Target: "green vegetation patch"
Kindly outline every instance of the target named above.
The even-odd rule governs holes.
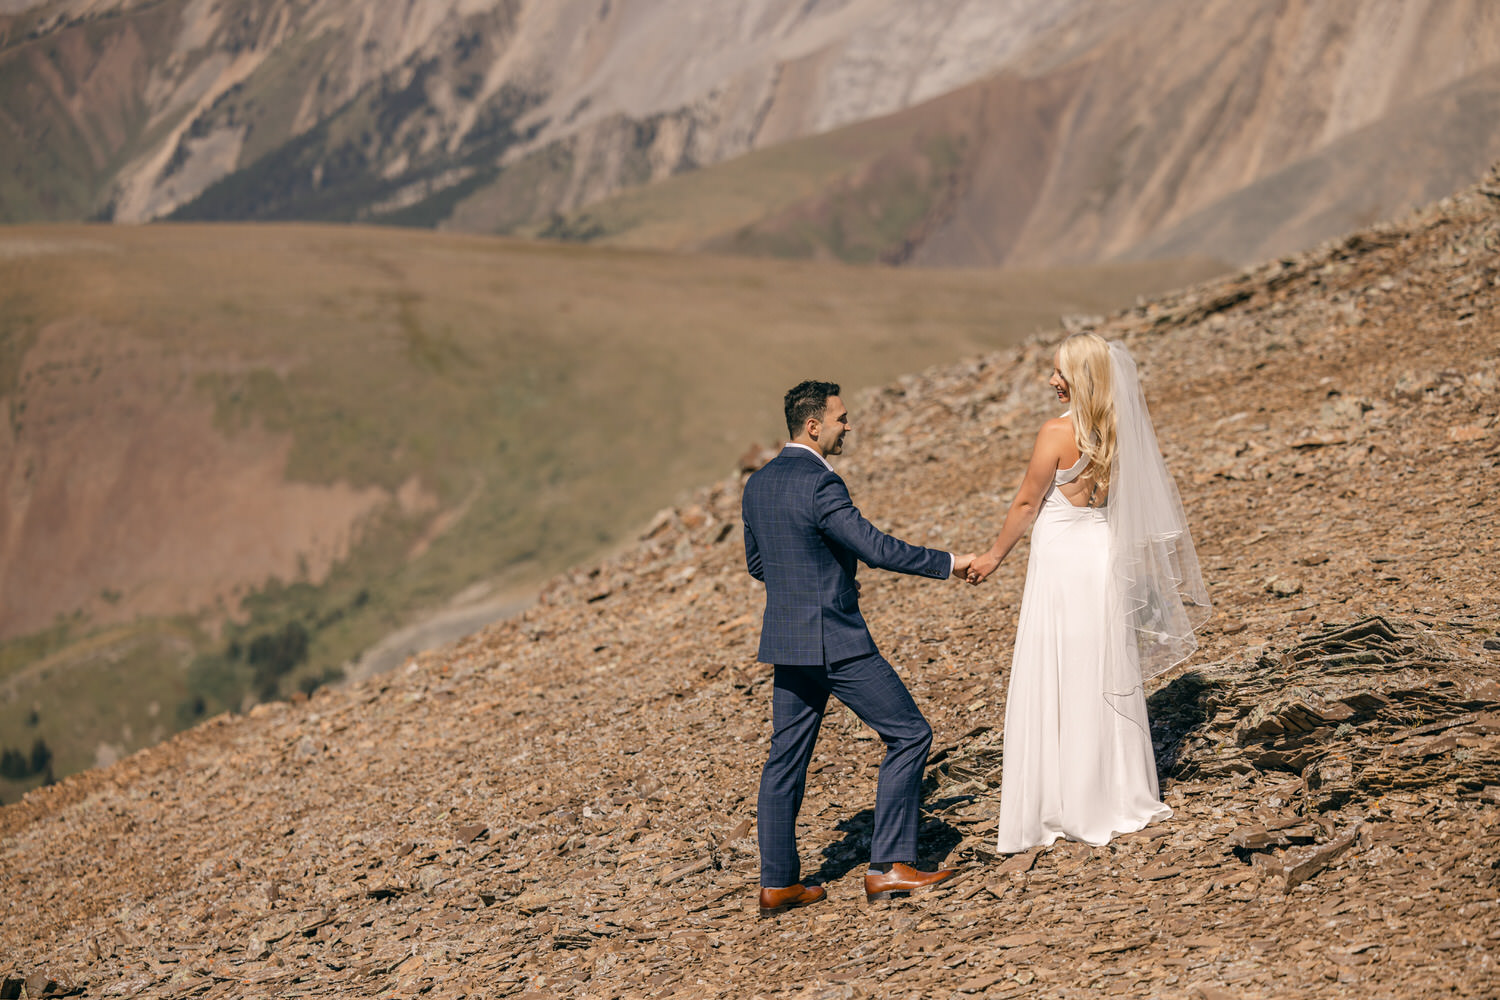
[[[961,137],[941,137],[928,141],[917,154],[891,154],[830,190],[766,219],[744,227],[731,236],[709,242],[708,248],[743,254],[795,258],[831,256],[852,263],[900,262],[920,239],[927,224],[941,220],[942,214],[955,196],[961,177],[965,143]]]
[[[160,621],[90,632],[77,623],[0,645],[0,663],[7,664],[0,680],[0,759],[9,751],[13,773],[0,774],[0,799],[9,802],[42,783],[119,757],[158,742],[192,722],[230,706],[222,702],[205,702],[189,719],[182,718],[182,705],[192,705],[194,696],[188,672],[194,654],[207,639],[190,620]],[[15,765],[23,758],[33,766],[38,743],[45,747],[46,766],[22,771]],[[34,661],[28,657],[42,648],[49,651]],[[69,637],[75,640],[54,648]]]

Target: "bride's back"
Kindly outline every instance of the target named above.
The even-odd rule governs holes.
[[[1077,475],[1056,483],[1055,488],[1067,502],[1075,506],[1103,507],[1107,504],[1109,487],[1100,483],[1092,465],[1087,465]],[[1075,457],[1074,464],[1079,460]]]

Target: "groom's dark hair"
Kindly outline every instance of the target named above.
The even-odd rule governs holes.
[[[811,380],[806,380],[786,392],[784,399],[784,410],[789,436],[795,438],[802,430],[807,420],[814,417],[821,418],[827,408],[827,401],[830,396],[840,395],[840,386],[835,383]]]

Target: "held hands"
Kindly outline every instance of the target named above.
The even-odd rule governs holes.
[[[960,554],[953,554],[954,561],[951,578],[955,580],[966,579],[970,567],[976,557],[974,553]]]
[[[987,553],[981,556],[972,557],[967,565],[966,580],[970,585],[977,585],[983,582],[1000,564],[1001,558]],[[957,575],[957,568],[954,573]]]

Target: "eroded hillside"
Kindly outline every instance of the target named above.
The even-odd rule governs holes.
[[[11,171],[0,189],[0,219],[158,219],[185,205],[191,218],[393,218],[434,222],[528,153],[542,153],[506,180],[526,186],[537,211],[568,208],[631,184],[734,156],[750,148],[896,110],[981,77],[1048,31],[1075,21],[1094,1],[997,5],[985,0],[883,0],[627,3],[604,0],[417,0],[317,0],[311,3],[259,0],[229,5],[198,0],[16,0],[0,8],[0,118]]]
[[[1069,23],[1017,53],[994,75],[912,108],[626,191],[550,222],[540,231],[567,238],[781,256],[829,256],[932,266],[1034,266],[1107,259],[1201,255],[1243,266],[1299,250],[1439,198],[1468,182],[1500,154],[1500,19],[1492,7],[1446,3],[1143,3],[1104,5],[1087,30]],[[481,215],[507,186],[503,178],[490,190],[457,205],[454,221]]]
[[[959,861],[969,870],[953,891],[870,909],[858,897],[880,749],[846,712],[831,713],[809,785],[802,844],[832,900],[770,922],[754,919],[754,792],[767,730],[768,670],[752,662],[761,596],[742,568],[736,476],[656,517],[635,547],[554,582],[537,608],[378,680],[213,721],[108,769],[78,775],[0,811],[0,890],[10,902],[0,939],[9,989],[169,997],[294,993],[307,996],[990,996],[1479,996],[1488,993],[1499,937],[1492,835],[1500,815],[1500,594],[1494,586],[1500,387],[1495,308],[1500,271],[1500,172],[1477,188],[1400,222],[1146,304],[1099,324],[1138,356],[1163,446],[1183,493],[1216,609],[1196,659],[1151,686],[1151,705],[1170,820],[1098,850],[1065,843],[998,862],[990,853],[1008,655],[1023,576],[1019,554],[984,588],[866,573],[863,602],[884,650],[899,665],[937,732],[923,824],[925,861]],[[993,531],[1038,425],[1054,405],[1043,388],[1055,333],[1027,346],[912,375],[855,401],[857,447],[840,469],[875,523],[919,541],[975,547]]]
[[[1208,257],[1241,266],[1385,219],[1464,185],[1500,153],[1500,12],[1486,0],[1218,0],[1190,6],[1168,0],[736,0],[659,2],[496,0],[252,0],[232,5],[199,0],[54,0],[9,3],[0,24],[0,220],[150,219],[367,221],[789,256],[821,255],[945,266],[1050,266],[1126,258]]]

